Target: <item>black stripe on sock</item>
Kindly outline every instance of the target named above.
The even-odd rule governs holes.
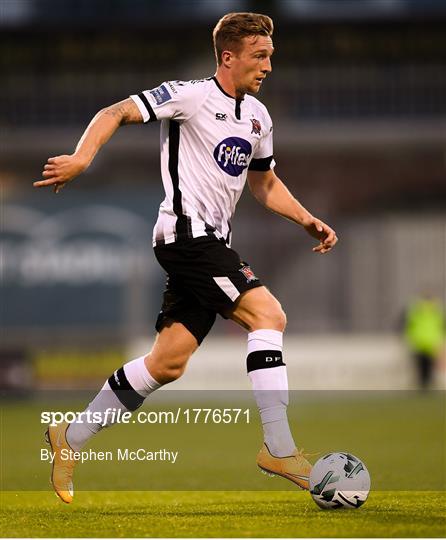
[[[261,351],[255,351],[250,353],[247,357],[247,369],[248,373],[255,370],[271,368],[286,365],[283,361],[282,355],[282,351],[272,350],[263,350]]]
[[[130,384],[126,376],[123,367],[114,372],[112,376],[109,377],[108,382],[111,388],[119,400],[128,410],[133,411],[140,407],[144,401],[144,397],[134,390]]]
[[[144,93],[141,93],[137,95],[141,99],[145,106],[149,114],[149,122],[156,121],[157,119],[156,115],[153,109]]]

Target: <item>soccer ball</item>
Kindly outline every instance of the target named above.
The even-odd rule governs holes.
[[[318,460],[312,469],[309,479],[310,492],[313,499],[320,508],[327,509],[350,508],[358,508],[366,502],[370,489],[370,476],[368,471],[363,462],[351,454],[345,452],[329,453]]]

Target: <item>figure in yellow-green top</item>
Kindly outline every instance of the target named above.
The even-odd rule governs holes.
[[[440,357],[441,352],[445,342],[445,320],[443,311],[439,301],[431,295],[426,294],[412,302],[406,314],[405,325],[405,337],[408,345],[413,354],[415,360],[419,384],[422,389],[427,389],[431,385],[434,367],[435,363]]]

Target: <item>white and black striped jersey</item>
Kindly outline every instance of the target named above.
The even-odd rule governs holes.
[[[252,96],[246,95],[243,100],[234,99],[221,88],[216,77],[206,79],[187,81],[168,81],[153,89],[131,96],[141,112],[144,122],[161,120],[161,173],[166,196],[161,204],[153,235],[153,245],[170,244],[178,240],[213,235],[231,245],[231,219],[245,183],[248,170],[267,170],[274,167],[272,135],[272,121],[265,106]]]

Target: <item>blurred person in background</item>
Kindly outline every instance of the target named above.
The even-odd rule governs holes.
[[[168,275],[162,308],[155,326],[158,333],[153,347],[149,354],[131,361],[113,373],[84,412],[101,413],[107,422],[85,422],[81,420],[48,427],[47,438],[55,455],[52,472],[52,482],[56,492],[65,503],[73,500],[72,478],[75,460],[64,460],[60,451],[78,451],[102,428],[113,423],[109,410],[135,411],[151,393],[182,375],[189,359],[213,326],[217,313],[234,321],[248,331],[247,369],[259,410],[264,433],[264,443],[257,457],[257,464],[264,471],[282,476],[307,490],[311,465],[295,443],[287,420],[288,386],[286,367],[282,357],[282,340],[287,320],[279,302],[260,281],[246,262],[231,248],[231,219],[246,180],[255,198],[267,208],[300,226],[319,243],[312,251],[323,254],[329,252],[337,242],[336,232],[305,209],[292,195],[274,172],[272,121],[265,106],[255,98],[271,69],[273,23],[269,16],[250,13],[233,13],[224,16],[217,24],[213,33],[217,70],[214,77],[189,81],[168,81],[102,110],[95,116],[81,138],[73,154],[49,158],[41,175],[45,178],[33,184],[37,187],[52,187],[56,193],[88,167],[98,151],[121,125],[161,120],[161,174],[166,193],[153,234],[155,256]],[[236,442],[233,459],[237,456]]]
[[[432,384],[435,366],[440,360],[445,341],[445,317],[439,301],[435,296],[430,293],[425,293],[414,300],[409,307],[405,315],[404,338],[414,358],[419,387],[424,390],[428,389]]]

